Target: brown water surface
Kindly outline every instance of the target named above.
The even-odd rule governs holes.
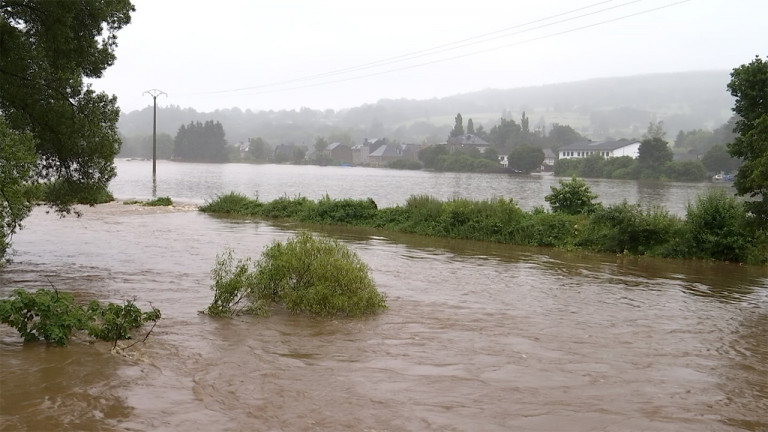
[[[199,314],[212,299],[208,274],[217,253],[231,246],[239,256],[256,256],[273,240],[284,240],[299,226],[214,218],[187,208],[159,209],[111,204],[85,209],[84,217],[60,219],[37,209],[14,239],[15,261],[0,272],[0,295],[7,296],[14,287],[33,289],[54,286],[82,298],[115,301],[136,298],[140,307],[157,306],[165,315],[147,341],[120,355],[110,353],[110,344],[77,339],[63,349],[40,343],[23,344],[13,329],[0,327],[0,430],[187,431],[235,430],[284,431],[712,431],[768,431],[768,276],[766,269],[719,263],[656,260],[516,247],[341,228],[321,230],[347,243],[368,263],[379,288],[388,295],[389,310],[371,318],[325,320],[277,312],[266,318],[218,319]]]

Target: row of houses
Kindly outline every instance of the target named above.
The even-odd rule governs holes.
[[[335,164],[346,165],[357,165],[384,166],[395,160],[417,161],[421,146],[414,144],[401,144],[389,143],[383,139],[365,139],[363,143],[351,147],[341,143],[335,142],[327,146],[319,155],[323,158]],[[584,158],[594,155],[598,155],[608,158],[626,156],[637,158],[639,154],[640,141],[621,139],[605,141],[585,141],[576,143],[560,148],[557,154],[549,149],[544,149],[545,157],[542,168],[546,170],[554,165],[557,159],[565,159]],[[466,134],[449,138],[446,143],[450,151],[463,150],[474,148],[483,153],[492,146],[488,142],[473,134]],[[275,156],[282,152],[293,152],[295,145],[280,145],[275,150]],[[499,156],[500,165],[507,167],[508,163],[507,155]],[[317,159],[318,154],[313,151],[306,156],[311,159]]]

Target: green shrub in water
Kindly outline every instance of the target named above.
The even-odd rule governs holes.
[[[140,327],[149,321],[158,321],[162,314],[154,306],[150,312],[143,312],[129,300],[123,306],[111,303],[105,306],[93,300],[85,307],[77,303],[72,295],[55,290],[41,289],[33,293],[18,289],[13,292],[13,297],[0,300],[0,323],[6,324],[16,329],[25,341],[36,341],[42,339],[58,345],[65,345],[75,331],[86,331],[90,336],[115,343],[119,340],[130,339],[132,330]]]
[[[230,192],[230,193],[222,195],[200,207],[199,210],[208,213],[235,214],[247,215],[256,213],[261,204],[258,200],[252,200],[244,195],[236,192]]]
[[[349,316],[359,316],[376,312],[386,308],[386,297],[377,290],[369,274],[369,268],[354,251],[334,240],[300,232],[285,242],[275,242],[264,250],[262,257],[256,263],[249,259],[235,261],[230,251],[219,256],[212,271],[214,300],[207,310],[210,315],[234,315],[240,313],[265,314],[270,305],[280,305],[293,312],[301,312],[324,316],[344,315]]]
[[[146,202],[141,205],[148,206],[170,206],[174,205],[170,197],[158,197],[158,198]]]

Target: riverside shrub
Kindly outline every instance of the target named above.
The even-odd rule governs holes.
[[[590,217],[589,222],[580,234],[577,244],[595,250],[604,252],[642,254],[654,254],[668,243],[675,240],[673,233],[678,232],[682,222],[676,217],[669,214],[667,210],[656,206],[651,206],[644,208],[638,204],[630,204],[625,200],[621,203],[599,209]]]
[[[570,181],[559,180],[560,187],[551,186],[552,193],[545,196],[545,200],[550,204],[553,212],[560,212],[573,215],[578,214],[589,214],[598,209],[599,204],[593,202],[597,197],[583,180],[579,179],[574,176]]]
[[[752,218],[742,202],[737,201],[733,196],[727,195],[725,191],[718,189],[709,191],[699,196],[695,202],[687,204],[687,215],[685,223],[694,255],[696,257],[738,262],[766,262],[766,237],[765,230],[752,230]]]
[[[298,233],[284,243],[276,242],[266,248],[258,261],[247,259],[235,260],[230,252],[220,255],[212,271],[214,300],[207,310],[210,315],[234,315],[242,313],[266,314],[270,305],[279,305],[290,311],[325,316],[359,316],[374,313],[386,308],[386,297],[376,289],[367,266],[354,251],[334,240],[305,233]]]

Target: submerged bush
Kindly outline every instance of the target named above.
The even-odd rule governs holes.
[[[275,242],[264,250],[262,257],[256,263],[249,259],[234,260],[231,251],[219,256],[212,271],[214,299],[206,312],[212,315],[235,315],[241,313],[265,314],[271,305],[280,305],[292,312],[301,312],[324,316],[344,315],[349,316],[359,316],[376,312],[386,308],[386,297],[377,290],[369,274],[369,268],[354,251],[334,240],[315,236],[308,233],[298,233],[284,243]]]
[[[145,202],[141,205],[148,206],[172,206],[173,204],[171,198],[166,196],[167,197],[157,197],[156,199]]]
[[[0,323],[6,324],[16,329],[25,341],[36,341],[42,339],[58,345],[65,345],[75,331],[85,331],[91,336],[101,340],[112,341],[116,344],[117,340],[130,339],[132,330],[140,327],[149,321],[158,321],[162,314],[154,306],[150,312],[143,312],[129,300],[123,306],[112,303],[103,305],[96,301],[92,301],[85,307],[77,303],[72,295],[55,290],[41,289],[33,293],[19,289],[14,291],[12,298],[0,300]]]
[[[252,200],[244,195],[236,192],[230,192],[230,193],[218,196],[218,197],[200,207],[199,210],[203,212],[210,213],[239,214],[251,214],[256,213],[256,209],[260,207],[261,203],[257,200]]]

